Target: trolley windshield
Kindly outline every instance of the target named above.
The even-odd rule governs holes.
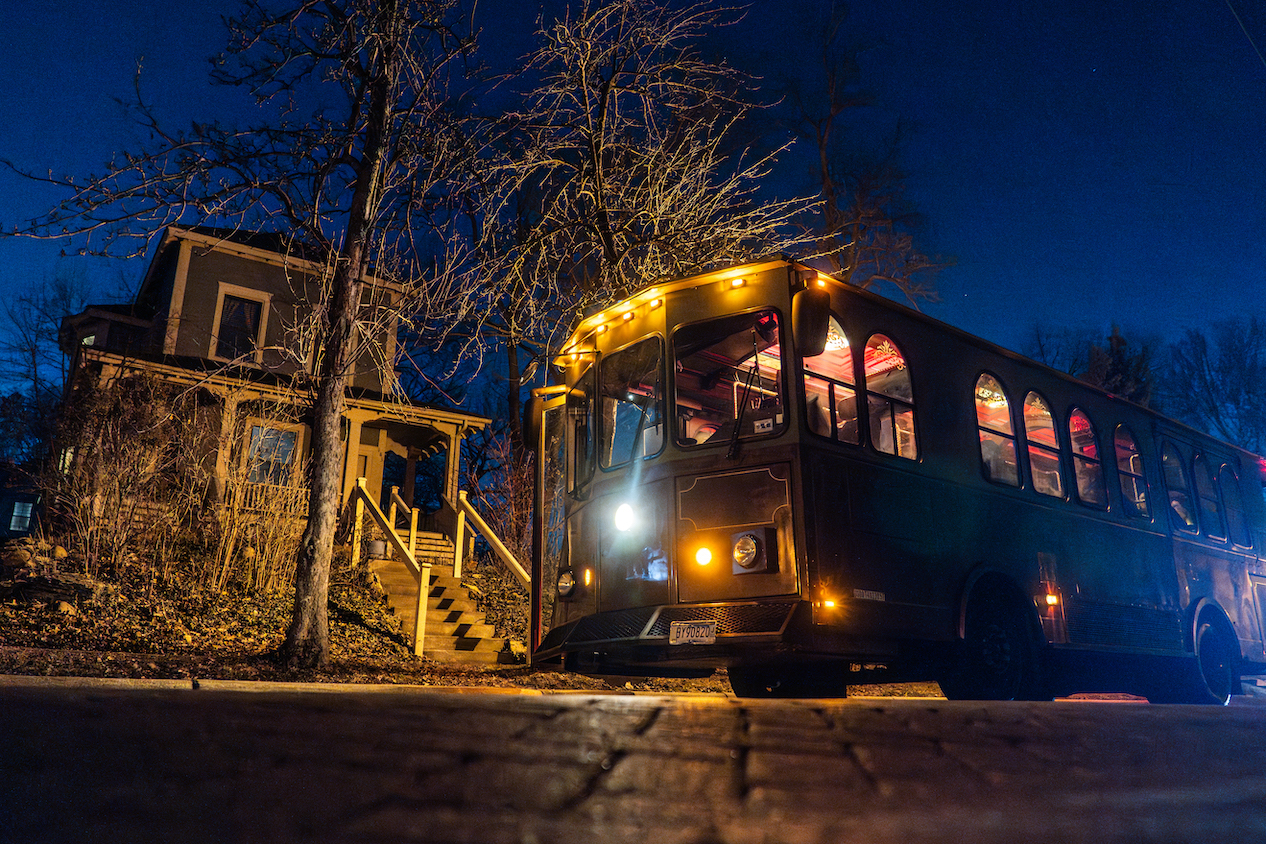
[[[679,444],[686,447],[730,442],[733,438],[772,435],[783,428],[785,417],[782,356],[778,315],[770,309],[702,322],[681,328],[674,334],[676,438]]]

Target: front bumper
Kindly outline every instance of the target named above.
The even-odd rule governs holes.
[[[754,655],[772,656],[777,653],[795,650],[798,644],[804,643],[811,620],[811,605],[802,601],[762,601],[658,606],[614,611],[588,616],[550,631],[533,657],[534,661],[546,662],[566,659],[570,655],[583,655],[586,659],[633,667],[678,666],[723,666]],[[669,632],[673,622],[696,622],[715,621],[717,638],[714,644],[669,645]]]

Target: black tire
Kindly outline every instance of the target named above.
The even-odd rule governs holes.
[[[1241,692],[1241,679],[1239,668],[1238,642],[1226,624],[1205,612],[1198,623],[1194,635],[1195,656],[1179,660],[1170,674],[1159,681],[1147,696],[1150,702],[1209,705],[1227,705],[1233,695]]]
[[[956,645],[950,664],[940,679],[941,690],[950,700],[1050,700],[1051,696],[1044,681],[1041,662],[1042,647],[1037,637],[1035,623],[1020,597],[1009,590],[996,586],[988,586],[973,593],[967,607],[964,639]]]
[[[1221,705],[1228,704],[1232,695],[1241,692],[1241,678],[1239,667],[1238,642],[1222,624],[1201,623],[1196,632],[1196,657],[1204,692],[1209,702]]]
[[[1209,705],[1228,705],[1232,695],[1241,692],[1241,679],[1238,666],[1238,642],[1223,624],[1202,618],[1196,629],[1194,637],[1196,674],[1192,702]]]

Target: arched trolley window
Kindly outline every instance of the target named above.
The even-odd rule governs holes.
[[[1062,498],[1064,492],[1060,456],[1060,447],[1052,415],[1046,401],[1035,392],[1030,392],[1025,399],[1023,411],[1025,435],[1028,443],[1028,461],[1034,489],[1045,495]]]
[[[977,380],[975,390],[975,400],[982,470],[986,478],[991,481],[1012,486],[1019,486],[1018,455],[1015,432],[1011,416],[1009,400],[1000,382],[989,374],[982,374]]]
[[[859,444],[860,437],[852,351],[846,336],[833,315],[830,319],[825,350],[820,354],[804,360],[804,384],[808,428],[815,434],[848,443]]]
[[[918,457],[912,388],[910,374],[904,357],[896,345],[886,336],[877,334],[872,336],[865,347],[864,366],[868,417],[871,445],[875,450],[913,460]]]
[[[1106,510],[1107,500],[1103,469],[1095,429],[1088,415],[1078,407],[1070,411],[1068,428],[1073,460],[1073,469],[1078,500],[1085,505]]]
[[[1180,454],[1172,443],[1166,442],[1162,448],[1162,469],[1168,496],[1171,521],[1176,529],[1186,532],[1194,532],[1197,526],[1195,506],[1190,487]]]
[[[1116,462],[1124,509],[1127,515],[1149,519],[1148,489],[1144,469],[1143,458],[1132,432],[1125,425],[1117,426],[1114,439]]]
[[[1230,537],[1233,543],[1244,548],[1251,547],[1252,541],[1237,475],[1230,465],[1223,464],[1219,473],[1219,482],[1224,500]]]
[[[1193,472],[1200,513],[1200,522],[1205,535],[1214,539],[1226,539],[1226,531],[1223,523],[1221,502],[1210,465],[1205,455],[1197,455],[1193,462]]]

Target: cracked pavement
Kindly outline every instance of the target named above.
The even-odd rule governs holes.
[[[713,695],[482,694],[399,687],[338,691],[198,689],[128,686],[79,687],[0,685],[2,732],[0,841],[512,842],[516,844],[621,841],[757,844],[761,842],[1178,842],[1224,836],[1266,841],[1266,706],[1184,707],[1105,702],[977,703],[891,699],[748,701]]]

